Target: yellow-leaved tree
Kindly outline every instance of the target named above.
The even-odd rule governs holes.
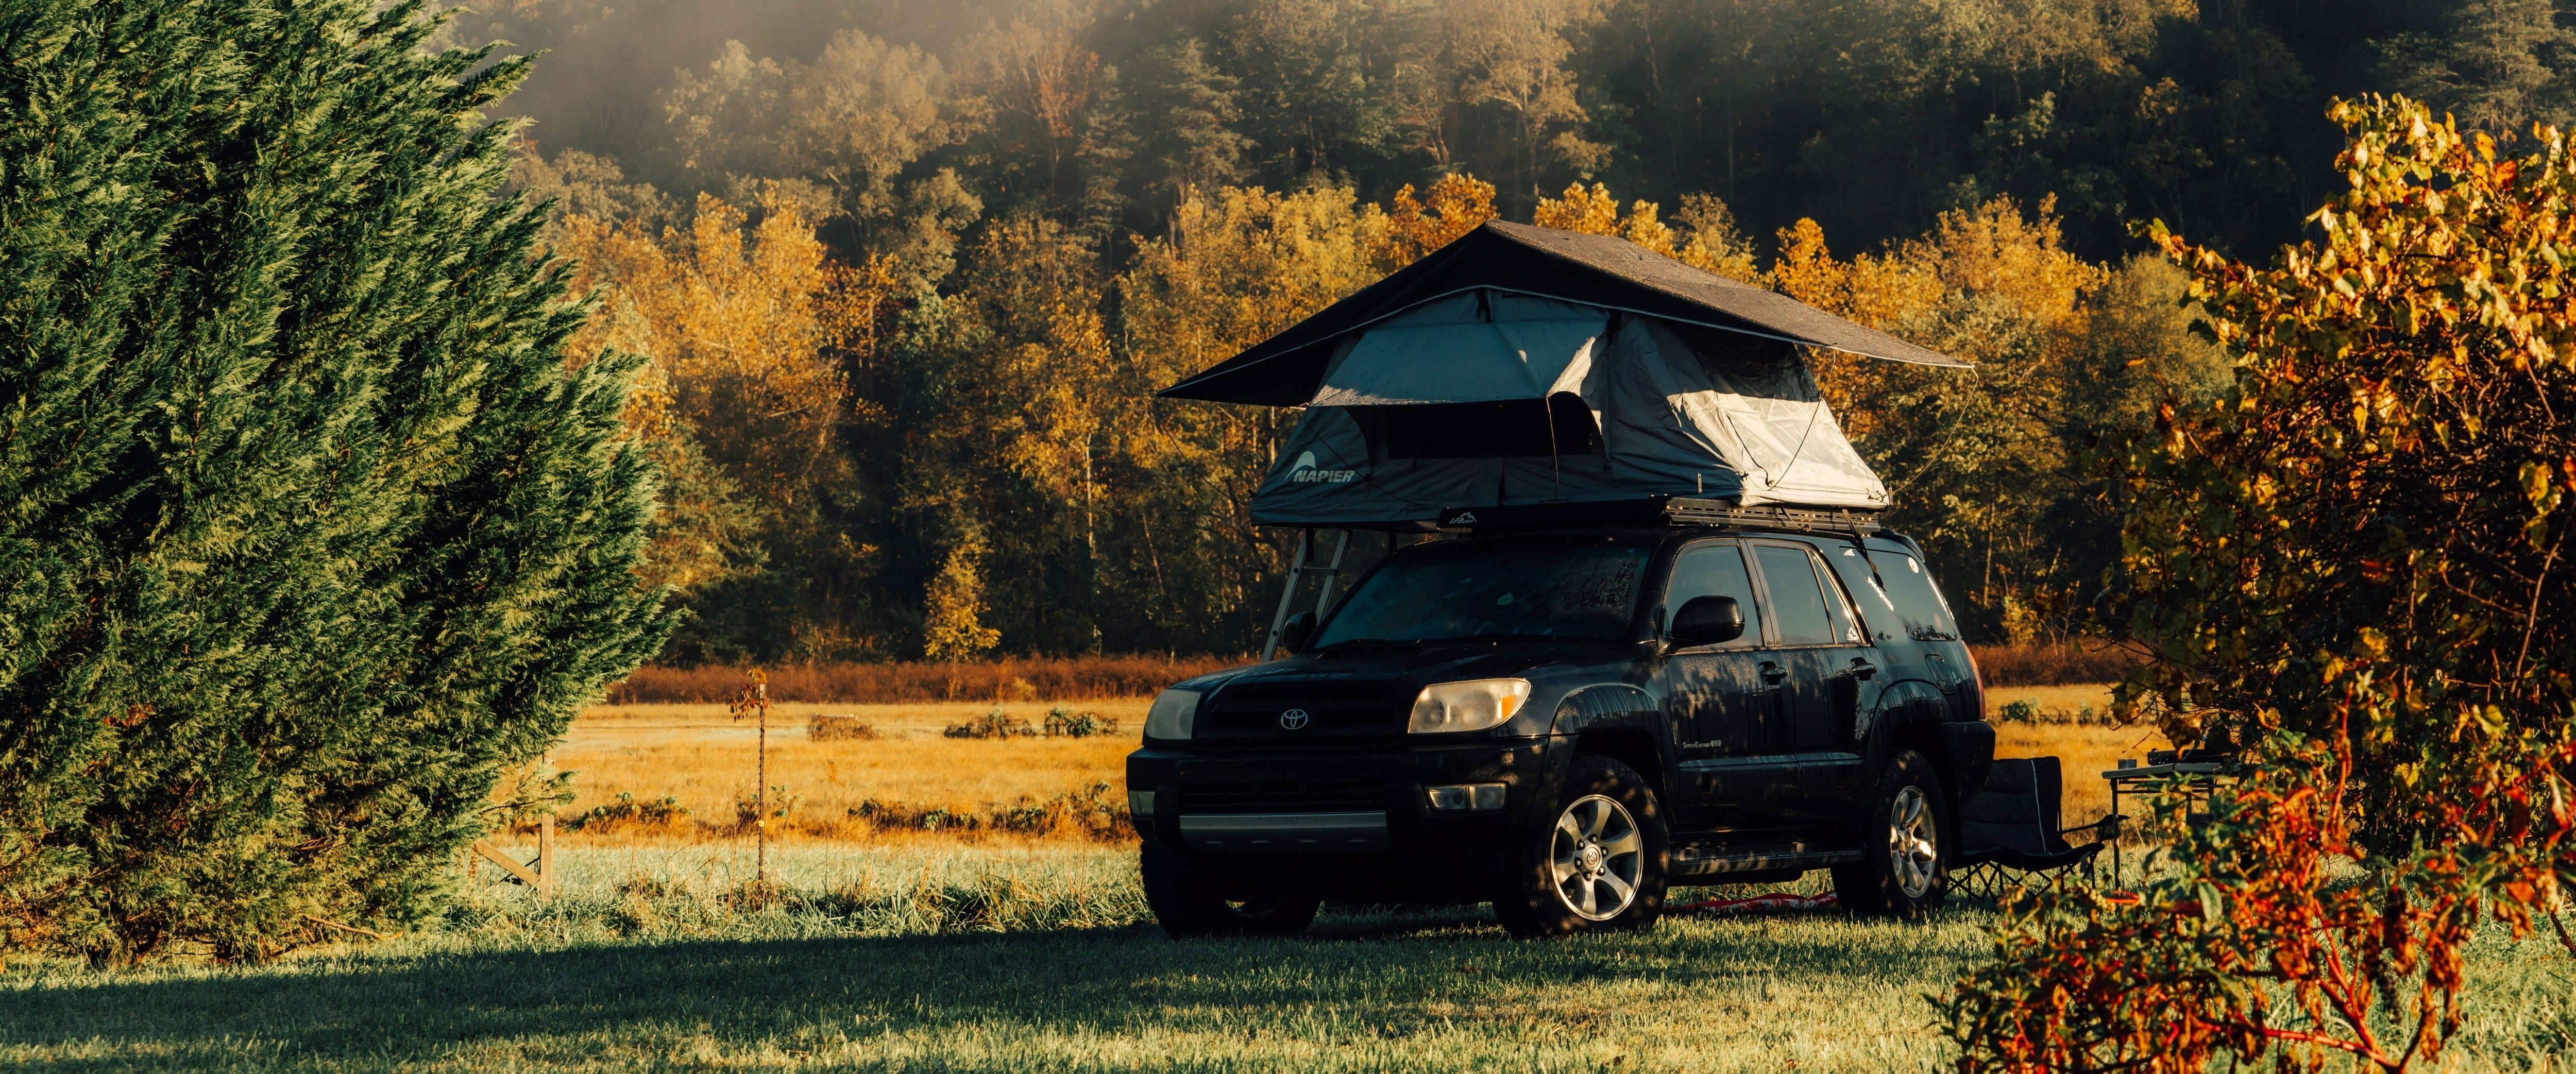
[[[829,566],[816,558],[858,559],[868,552],[829,539],[816,509],[821,490],[845,483],[844,463],[832,440],[852,417],[845,364],[867,360],[895,293],[895,277],[881,258],[854,268],[833,265],[810,224],[786,197],[765,198],[755,223],[752,214],[711,195],[700,195],[686,225],[655,230],[637,220],[618,223],[571,214],[557,222],[554,252],[577,262],[576,286],[602,297],[573,350],[582,357],[609,347],[651,355],[626,417],[664,463],[668,475],[646,577],[692,593],[763,570],[773,558],[789,558],[796,577],[812,578]],[[827,642],[830,629],[818,621],[794,627]]]
[[[2201,399],[2218,390],[2223,363],[2208,346],[2188,337],[2180,273],[2142,258],[2111,268],[2066,251],[2051,201],[2028,210],[2008,197],[1942,213],[1927,234],[1843,260],[1831,253],[1821,226],[1807,219],[1782,230],[1766,283],[1792,298],[1978,364],[1973,371],[1930,369],[1823,351],[1810,356],[1819,387],[1862,452],[1891,487],[1894,523],[1926,540],[1949,573],[1972,631],[2017,642],[2056,640],[2080,630],[2117,595],[2116,495],[2109,471],[2121,442],[2146,430],[2144,399],[2172,393]]]
[[[1695,193],[1684,196],[1673,224],[1662,222],[1659,203],[1641,200],[1632,203],[1624,217],[1606,186],[1596,183],[1588,190],[1579,183],[1569,185],[1560,197],[1539,200],[1532,220],[1537,226],[1624,238],[1658,254],[1712,272],[1747,282],[1761,281],[1751,244],[1737,227],[1730,209],[1713,195]]]

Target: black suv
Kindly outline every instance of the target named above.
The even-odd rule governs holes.
[[[1961,794],[1982,784],[1995,742],[1971,658],[1913,540],[1882,533],[1660,524],[1645,527],[1483,534],[1401,548],[1364,574],[1319,624],[1301,615],[1286,634],[1295,657],[1185,680],[1156,699],[1127,772],[1148,902],[1171,935],[1298,932],[1325,901],[1449,904],[1488,901],[1515,935],[1540,936],[1651,925],[1669,883],[1775,883],[1829,867],[1844,906],[1917,917],[1943,901]]]

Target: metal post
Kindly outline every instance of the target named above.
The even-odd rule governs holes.
[[[1318,619],[1329,609],[1333,588],[1343,567],[1344,559],[1349,547],[1351,530],[1343,529],[1329,568],[1325,569],[1315,608]]]
[[[2114,825],[2114,833],[2111,838],[2113,858],[2113,873],[2111,887],[2114,891],[2119,890],[2122,872],[2121,865],[2120,829],[2125,827],[2124,823]],[[2111,780],[2111,805],[2112,815],[2118,817],[2121,813],[2122,782],[2117,780]]]
[[[1273,621],[1262,650],[1261,661],[1267,662],[1275,658],[1284,624],[1289,615],[1298,585],[1301,580],[1313,533],[1312,529],[1301,530],[1294,557]]]

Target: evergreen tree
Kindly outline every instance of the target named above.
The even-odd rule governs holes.
[[[420,47],[435,30],[417,0],[374,13],[366,0],[0,0],[0,545],[0,941],[119,960],[183,950],[258,959],[320,935],[318,922],[400,922],[426,912],[462,845],[487,830],[495,781],[557,740],[580,704],[654,652],[665,628],[659,598],[634,578],[652,502],[652,468],[619,431],[632,360],[611,355],[571,368],[563,346],[584,315],[534,249],[542,218],[499,191],[509,167],[506,127],[481,115],[525,75],[526,63]]]

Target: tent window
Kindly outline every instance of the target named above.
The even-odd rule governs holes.
[[[1459,459],[1463,458],[1575,456],[1597,454],[1601,448],[1595,417],[1580,396],[1563,391],[1546,400],[1526,399],[1463,403],[1362,407],[1362,424],[1387,459]]]

